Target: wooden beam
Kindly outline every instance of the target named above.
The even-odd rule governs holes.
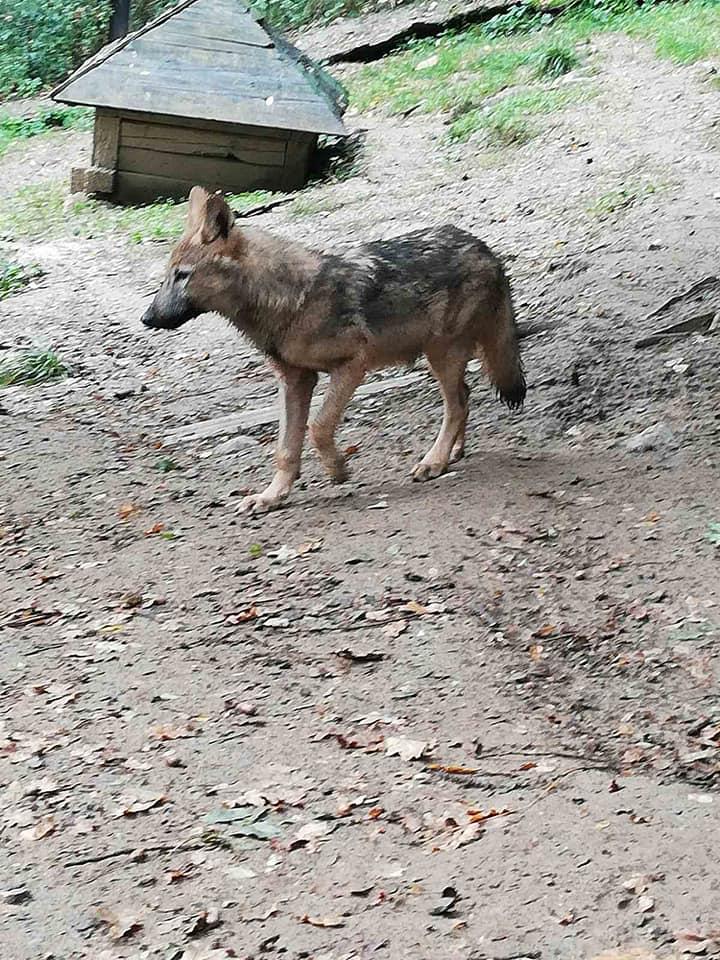
[[[115,183],[115,170],[96,167],[88,168],[72,168],[71,173],[71,193],[79,193],[107,195],[112,194]]]
[[[120,132],[120,120],[119,116],[99,110],[96,113],[94,129],[93,156],[93,164],[100,167],[116,169]]]

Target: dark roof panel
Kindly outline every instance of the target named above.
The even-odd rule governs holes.
[[[53,99],[75,104],[309,132],[342,135],[346,133],[341,117],[344,104],[342,88],[313,62],[263,24],[241,0],[187,0],[142,29],[106,47],[88,61],[52,93]]]

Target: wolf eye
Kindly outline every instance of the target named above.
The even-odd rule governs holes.
[[[184,280],[188,278],[192,272],[190,268],[176,268],[174,272],[176,280]]]

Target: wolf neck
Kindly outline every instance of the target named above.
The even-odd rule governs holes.
[[[262,351],[272,356],[278,356],[280,342],[301,311],[320,265],[321,257],[306,248],[258,230],[243,230],[244,243],[241,258],[223,257],[213,261],[213,280],[206,308],[224,316]]]

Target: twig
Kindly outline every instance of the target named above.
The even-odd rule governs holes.
[[[129,855],[138,852],[174,852],[181,849],[192,849],[201,846],[199,842],[183,841],[178,844],[160,844],[149,846],[136,845],[131,847],[127,847],[94,856],[89,856],[66,862],[62,867],[69,868],[94,863],[101,862],[106,860]]]
[[[548,784],[540,795],[534,799],[523,809],[508,815],[518,819],[522,817],[533,807],[542,800],[550,793],[554,791],[560,781],[576,773],[581,772],[602,769],[606,770],[611,768],[606,765],[587,765],[579,767],[572,768],[556,776],[552,782]]]
[[[291,202],[296,199],[295,195],[290,196],[270,201],[266,203],[253,206],[243,211],[233,211],[236,217],[242,219],[263,214],[272,210],[280,206]]]
[[[486,753],[482,752],[477,759],[509,757],[514,756],[545,757],[551,757],[581,761],[590,763],[594,762],[590,758],[569,753],[552,751],[542,751],[513,750],[497,752]],[[617,766],[608,761],[602,761],[602,764],[597,766],[598,770],[602,768],[612,770],[616,770]]]

